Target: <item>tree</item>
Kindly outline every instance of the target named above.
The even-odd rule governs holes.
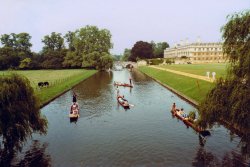
[[[29,57],[29,58],[32,57],[32,54],[30,49],[32,45],[30,42],[31,36],[27,33],[20,33],[18,34],[13,33],[9,34],[3,34],[0,39],[3,46],[0,51],[0,58],[1,60],[0,65],[0,69],[17,68],[22,60]]]
[[[11,48],[16,51],[20,52],[24,52],[26,54],[30,53],[30,49],[32,45],[30,42],[31,36],[27,33],[23,32],[18,34],[12,33],[10,35],[6,34],[3,34],[0,39],[2,44],[3,44],[3,47],[7,47]]]
[[[20,57],[18,57],[17,53],[15,51],[14,52],[12,48],[8,47],[2,47],[4,48],[0,48],[0,70],[6,70],[4,69],[14,68],[19,66]]]
[[[153,47],[154,58],[163,58],[164,56],[164,50],[169,47],[169,44],[166,42],[162,42],[155,44],[153,40],[151,43]]]
[[[43,54],[43,60],[41,64],[41,67],[47,69],[61,69],[63,67],[64,57],[66,56],[67,50],[65,49],[61,50],[56,50],[54,51],[50,50],[44,53]]]
[[[67,31],[69,32],[65,34],[64,39],[65,37],[67,44],[68,42],[68,50],[71,51],[75,51],[75,48],[73,43],[75,35],[75,32]]]
[[[14,74],[6,77],[0,77],[0,132],[1,140],[0,140],[3,144],[0,145],[0,166],[9,163],[5,161],[11,160],[15,152],[20,150],[23,144],[27,139],[27,137],[31,137],[33,132],[38,132],[41,134],[45,134],[47,129],[47,121],[45,117],[41,116],[40,110],[40,106],[39,102],[36,97],[28,79],[19,76]]]
[[[131,54],[128,60],[133,61],[135,62],[138,58],[141,59],[148,59],[153,58],[153,49],[152,44],[151,44],[147,42],[142,41],[138,41],[133,47],[131,51]]]
[[[31,49],[32,45],[30,42],[31,36],[27,33],[20,33],[16,35],[16,47],[15,45],[16,49],[20,52],[21,51],[25,53],[26,54],[30,53],[31,52],[30,47]]]
[[[103,70],[108,69],[113,67],[113,58],[107,53],[103,52],[102,56],[100,58],[100,62],[97,67],[98,69]]]
[[[51,35],[48,35],[44,36],[43,40],[42,38],[42,42],[43,42],[45,46],[43,48],[43,52],[54,51],[59,51],[63,49],[64,47],[64,39],[61,35],[61,33],[52,32]]]
[[[113,54],[112,56],[115,62],[116,61],[120,61],[122,56],[122,55]]]
[[[224,53],[228,58],[231,66],[229,68],[227,76],[225,79],[220,78],[217,82],[215,87],[208,94],[204,102],[203,101],[199,107],[199,111],[200,117],[198,124],[203,127],[211,127],[218,122],[222,122],[233,127],[242,133],[245,139],[247,139],[247,143],[245,146],[249,152],[250,139],[249,134],[250,136],[250,112],[250,56],[250,12],[244,12],[246,13],[236,14],[231,16],[229,22],[222,28],[223,34],[223,40],[224,38],[223,49]]]
[[[129,49],[125,48],[122,58],[123,61],[128,61],[129,58],[131,54],[131,49]]]
[[[111,42],[111,34],[109,30],[105,29],[98,29],[98,27],[94,26],[87,26],[85,27],[80,29],[76,31],[76,33],[74,43],[75,48],[77,53],[83,54],[83,56],[93,52],[97,52],[101,53],[104,52],[109,53],[109,51],[113,46],[113,44]]]
[[[76,52],[68,51],[65,57],[64,56],[63,67],[70,68],[78,68],[82,67],[83,58],[82,55],[77,54]]]
[[[13,40],[11,36],[12,35],[7,34],[3,34],[3,36],[2,34],[0,39],[3,46],[6,47],[12,48],[14,45],[13,44]]]
[[[95,26],[87,26],[83,28],[80,28],[82,29],[76,31],[75,36],[73,41],[76,53],[73,55],[77,56],[81,55],[82,57],[82,67],[91,68],[101,69],[100,67],[100,63],[101,57],[107,54],[109,55],[109,50],[112,48],[111,37],[109,30],[103,29],[99,29]]]

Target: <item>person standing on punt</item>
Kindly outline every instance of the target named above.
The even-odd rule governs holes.
[[[76,103],[77,101],[77,96],[75,92],[73,92],[73,103]]]
[[[177,104],[173,103],[172,108],[172,112],[175,112],[176,110],[176,105]]]

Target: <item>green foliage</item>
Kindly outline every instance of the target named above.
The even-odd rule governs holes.
[[[22,69],[28,69],[30,66],[31,62],[31,58],[27,58],[23,59],[20,63],[19,68]]]
[[[64,39],[65,37],[67,44],[68,42],[68,50],[71,51],[75,51],[75,48],[73,43],[75,36],[75,32],[67,31],[69,32],[65,34]]]
[[[61,69],[63,66],[64,58],[66,55],[66,51],[68,51],[64,49],[62,50],[48,50],[47,52],[43,53],[42,58],[43,60],[41,64],[41,67],[45,69]]]
[[[100,57],[100,62],[97,67],[99,68],[97,69],[103,70],[108,69],[113,67],[113,59],[109,54],[105,53],[104,53],[102,57]]]
[[[13,154],[15,150],[20,150],[24,141],[26,141],[27,137],[31,137],[33,132],[38,132],[45,135],[47,127],[47,120],[41,116],[40,111],[40,105],[34,93],[33,89],[30,85],[30,82],[26,79],[15,74],[9,76],[0,78],[0,136],[2,137],[1,141],[4,147],[0,147],[0,157],[3,158],[7,155]]]
[[[85,27],[80,29],[76,31],[76,33],[74,41],[74,45],[76,49],[76,52],[85,55],[87,55],[93,52],[97,52],[101,53],[104,52],[109,53],[109,51],[113,46],[113,44],[111,42],[111,35],[109,30],[105,29],[98,29],[98,27],[94,26],[87,26]]]
[[[188,115],[188,118],[191,120],[195,120],[196,116],[196,112],[194,111],[190,111]]]
[[[23,59],[32,57],[32,53],[31,53],[30,49],[32,45],[30,42],[31,36],[27,33],[20,33],[18,34],[13,33],[9,34],[5,34],[1,35],[0,40],[3,46],[4,47],[0,48],[0,69],[18,68],[19,64],[20,64],[20,60],[24,60]]]
[[[164,56],[164,50],[167,48],[169,48],[169,44],[166,42],[153,43],[155,42],[153,41],[151,41],[151,43],[153,47],[153,57],[156,58],[163,58]]]
[[[8,47],[11,48],[16,51],[22,51],[26,53],[28,53],[30,52],[30,48],[32,45],[30,42],[31,36],[27,33],[18,33],[20,34],[11,33],[10,35],[8,34],[3,34],[0,39],[2,44],[3,44],[4,47]]]
[[[150,65],[158,65],[163,63],[165,61],[162,59],[150,59],[149,62]]]
[[[141,41],[137,41],[139,42],[136,42],[131,51],[131,54],[129,58],[127,59],[130,61],[134,61],[134,62],[138,60],[138,58],[141,59],[148,59],[153,58],[153,49],[152,44],[151,44],[147,42]]]
[[[75,35],[73,43],[76,50],[76,54],[74,54],[78,56],[81,55],[82,57],[82,67],[91,68],[101,69],[106,66],[101,65],[101,57],[107,54],[109,54],[109,50],[111,49],[113,45],[111,42],[111,35],[109,30],[105,29],[99,29],[95,26],[87,26],[85,27],[80,29],[75,32]],[[108,62],[110,61],[106,61],[106,57],[105,59],[104,57],[103,62]],[[108,68],[111,65],[107,65]]]
[[[131,49],[129,49],[125,48],[122,58],[122,61],[128,61],[129,58],[131,54]]]
[[[165,63],[170,65],[175,62],[173,61],[175,60],[172,60],[168,58],[166,58],[165,61]]]
[[[116,61],[120,61],[122,57],[122,55],[112,55],[112,56],[115,62]]]
[[[64,47],[64,39],[61,35],[61,33],[52,32],[51,35],[46,35],[42,40],[43,44],[44,42],[43,52],[45,53],[51,51],[49,52],[54,51],[61,51]]]
[[[83,59],[83,57],[75,52],[70,51],[69,50],[64,58],[63,65],[63,67],[70,68],[81,68]]]
[[[204,127],[213,126],[217,122],[223,122],[230,125],[240,131],[245,135],[250,134],[250,113],[249,115],[250,107],[250,51],[250,12],[244,12],[246,13],[236,14],[230,17],[230,19],[226,25],[222,28],[224,41],[223,47],[224,53],[228,56],[231,66],[229,69],[229,73],[225,79],[219,79],[215,87],[207,96],[205,101],[200,105],[199,109],[200,115],[200,119],[199,124]]]
[[[18,66],[20,61],[20,56],[19,58],[17,54],[12,48],[8,47],[2,47],[4,48],[0,48],[0,70],[3,70],[11,68],[16,67]]]
[[[82,66],[86,68],[94,68],[100,70],[109,69],[107,68],[112,68],[113,64],[113,59],[109,54],[104,52],[102,53],[100,53],[95,51],[91,53],[84,56],[83,57],[83,61]]]

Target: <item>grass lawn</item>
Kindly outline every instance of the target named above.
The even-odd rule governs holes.
[[[0,76],[6,75],[10,75],[12,73],[16,73],[24,76],[28,78],[30,82],[36,93],[40,99],[42,104],[40,105],[43,105],[63,92],[72,88],[73,86],[96,73],[98,71],[94,70],[91,70],[76,69],[72,70],[36,70],[16,71],[0,71]],[[38,82],[46,82],[44,81],[49,81],[50,86],[46,88],[39,88],[38,86]]]
[[[219,63],[215,64],[180,64],[162,65],[158,66],[161,67],[173,70],[190,73],[193,74],[204,76],[206,76],[206,72],[209,71],[210,71],[210,77],[212,76],[211,74],[212,72],[216,72],[216,78],[221,77],[225,77],[226,75],[226,69],[228,64],[224,63]]]
[[[212,89],[214,85],[213,83],[208,82],[201,80],[196,79],[180,75],[175,74],[170,72],[160,70],[151,68],[146,66],[142,66],[138,69],[142,72],[160,81],[160,82],[169,86],[181,93],[194,100],[199,103],[205,98],[208,91]]]

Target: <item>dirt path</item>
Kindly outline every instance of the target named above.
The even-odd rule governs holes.
[[[166,71],[177,74],[190,77],[193,78],[203,80],[209,82],[214,82],[214,81],[211,77],[210,79],[204,76],[197,75],[184,72],[173,70],[168,69],[152,65],[150,66],[149,67],[161,70]]]

